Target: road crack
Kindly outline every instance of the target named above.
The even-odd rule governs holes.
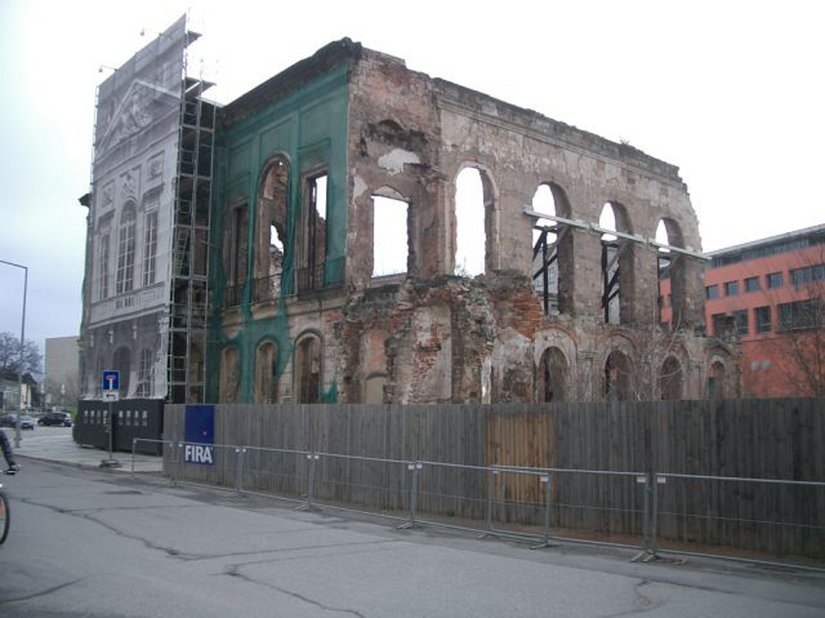
[[[301,594],[275,585],[270,583],[254,579],[240,572],[241,565],[230,565],[224,571],[225,575],[238,578],[249,583],[262,586],[303,602],[307,603],[324,611],[352,615],[361,618],[367,617],[358,610],[329,606]]]

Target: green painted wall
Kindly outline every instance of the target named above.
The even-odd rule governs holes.
[[[252,402],[254,397],[255,350],[262,341],[271,340],[277,344],[280,374],[291,355],[295,333],[289,333],[284,295],[292,292],[296,224],[305,197],[301,195],[303,175],[323,165],[328,176],[327,262],[344,263],[346,248],[347,212],[347,192],[348,66],[345,62],[229,127],[216,129],[216,168],[214,176],[211,225],[210,288],[212,292],[209,343],[207,354],[207,400],[218,401],[221,352],[229,344],[238,348],[240,380],[238,402]],[[287,237],[282,290],[275,317],[253,321],[251,307],[254,266],[254,227],[257,216],[258,190],[266,162],[279,153],[289,160]],[[234,339],[228,339],[221,330],[221,316],[227,280],[223,255],[225,233],[230,207],[245,202],[248,208],[246,284],[241,305],[242,326]],[[343,269],[328,269],[325,278],[330,283],[343,276]]]

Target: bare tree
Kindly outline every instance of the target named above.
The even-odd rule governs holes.
[[[20,366],[20,338],[8,332],[2,332],[0,336],[0,376],[9,379],[17,379],[19,374],[37,376],[42,375],[42,355],[36,344],[29,340],[25,341],[23,349],[23,361],[22,372]]]
[[[771,341],[775,355],[774,362],[795,394],[800,396],[825,397],[825,245],[821,245],[818,251],[806,253],[802,266],[791,270],[789,284],[802,293],[800,299],[777,305],[776,325],[780,335]]]

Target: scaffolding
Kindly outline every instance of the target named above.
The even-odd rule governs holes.
[[[186,76],[183,83],[175,196],[171,268],[168,361],[168,387],[167,400],[171,403],[195,403],[205,401],[208,284],[209,242],[216,106],[201,96],[213,83]],[[188,33],[190,43],[198,34]]]

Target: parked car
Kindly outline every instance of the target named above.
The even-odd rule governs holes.
[[[15,428],[17,421],[17,416],[15,412],[10,414],[7,414],[0,418],[0,426]],[[35,420],[33,417],[26,415],[20,415],[20,423],[21,429],[29,429],[33,430],[35,427]]]
[[[39,418],[37,422],[39,425],[46,426],[52,426],[57,425],[67,427],[72,427],[72,419],[70,413],[63,411],[52,411],[54,412],[49,412]]]

